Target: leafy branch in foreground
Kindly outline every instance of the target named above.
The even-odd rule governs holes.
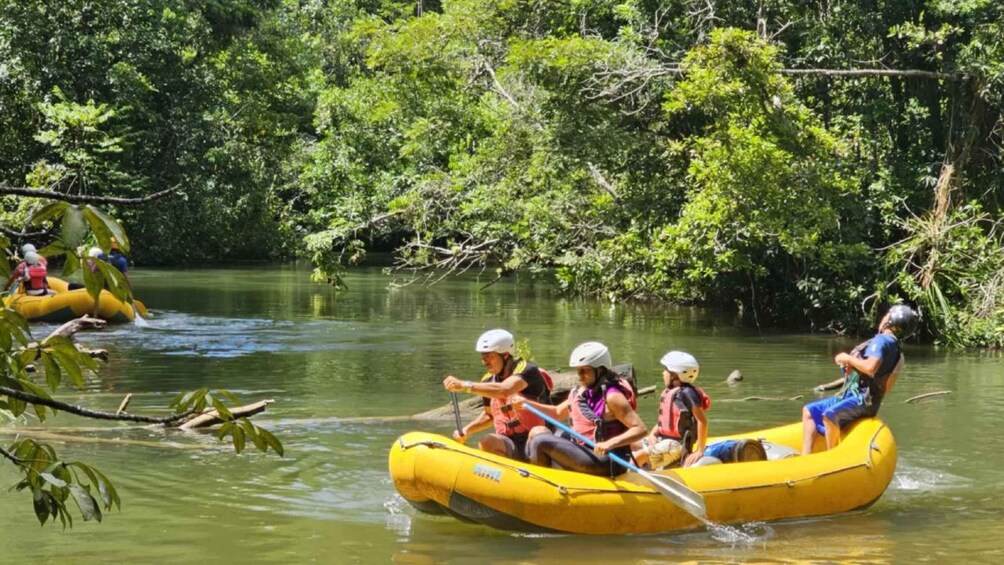
[[[91,419],[137,422],[183,428],[186,421],[212,414],[211,422],[223,422],[217,436],[221,440],[230,437],[236,453],[244,452],[248,439],[261,452],[273,451],[282,456],[283,445],[272,433],[250,422],[247,417],[263,409],[269,400],[252,407],[229,408],[223,399],[236,403],[236,397],[228,392],[203,389],[179,395],[172,404],[176,411],[168,416],[156,417],[124,413],[124,406],[116,413],[98,411],[58,401],[50,396],[66,381],[80,389],[98,368],[92,352],[76,344],[71,336],[87,324],[99,325],[104,323],[87,317],[66,323],[43,340],[33,341],[27,320],[21,314],[5,306],[0,312],[0,413],[15,421],[30,409],[43,423],[50,414],[64,412]],[[62,459],[53,447],[29,437],[23,437],[0,449],[0,457],[18,469],[23,477],[13,488],[31,493],[35,514],[41,524],[57,520],[65,527],[74,523],[68,504],[72,498],[84,520],[101,520],[105,511],[121,507],[121,500],[111,480],[95,467],[83,462]],[[108,250],[113,237],[128,251],[128,237],[116,220],[91,205],[78,206],[59,199],[38,209],[29,221],[31,225],[52,225],[57,238],[42,250],[51,260],[62,255],[65,262],[64,276],[82,269],[87,293],[96,298],[105,290],[124,301],[132,301],[131,286],[119,271],[106,263],[81,256],[81,246],[89,240]]]

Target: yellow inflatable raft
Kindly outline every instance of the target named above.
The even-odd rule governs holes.
[[[20,292],[4,298],[4,305],[19,313],[30,321],[40,321],[56,323],[62,323],[87,314],[98,317],[113,323],[122,323],[134,321],[134,312],[132,306],[117,299],[113,294],[106,290],[101,291],[97,304],[85,289],[69,290],[67,281],[51,276],[46,278],[50,287],[57,294],[45,296],[32,296]],[[146,307],[140,301],[135,300],[136,309],[143,318],[149,316]]]
[[[701,526],[699,521],[649,486],[645,479],[631,472],[612,479],[522,463],[479,451],[437,434],[414,432],[399,437],[390,450],[389,466],[394,485],[403,498],[423,512],[453,515],[459,519],[512,531],[590,534],[637,534],[669,532]],[[841,444],[833,450],[775,460],[722,464],[654,472],[671,476],[704,496],[709,520],[723,524],[816,516],[846,512],[873,504],[883,493],[892,479],[897,459],[896,445],[890,429],[879,419],[864,419],[849,427]],[[796,424],[709,440],[753,438],[800,450],[802,427]]]

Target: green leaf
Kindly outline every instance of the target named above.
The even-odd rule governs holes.
[[[214,397],[210,397],[213,407],[217,412],[220,417],[225,420],[233,420],[233,415],[224,403],[220,400]]]
[[[245,447],[246,440],[244,431],[241,427],[235,426],[232,431],[232,435],[233,443],[235,450],[238,454],[242,453]]]
[[[19,416],[24,413],[27,408],[27,403],[23,401],[18,399],[8,398],[8,409],[15,418]]]
[[[101,248],[106,250],[111,249],[111,237],[115,237],[118,241],[124,253],[129,253],[129,241],[124,230],[117,221],[100,210],[90,205],[84,206],[84,216],[87,220],[98,241]]]
[[[35,514],[41,525],[44,525],[47,521],[50,514],[45,493],[42,491],[33,491],[33,502]]]
[[[117,508],[121,509],[120,506],[121,501],[113,484],[105,475],[98,470],[83,463],[79,462],[68,463],[69,466],[73,466],[82,470],[87,475],[91,482],[91,484],[96,486],[101,495],[106,509],[110,509],[112,504],[115,504]]]
[[[63,214],[65,210],[71,206],[69,203],[61,201],[55,201],[48,204],[36,213],[28,220],[27,224],[31,226],[36,226],[50,219],[58,217]]]
[[[65,253],[65,261],[62,273],[64,277],[71,275],[77,271],[80,267],[80,261],[76,254],[77,253]]]
[[[99,522],[103,519],[100,508],[94,498],[85,488],[78,484],[72,484],[69,488],[78,506],[85,521],[95,519]]]
[[[231,433],[235,425],[233,421],[229,421],[222,424],[217,432],[217,439],[221,440],[229,434]]]
[[[45,351],[41,351],[41,356],[45,372],[46,380],[47,384],[53,391],[57,389],[61,382],[61,378],[62,374],[58,364],[54,356]]]
[[[258,432],[266,442],[280,457],[284,456],[284,449],[282,443],[270,432],[264,428],[258,427]]]
[[[85,386],[86,382],[84,378],[82,370],[74,350],[74,354],[69,353],[62,349],[52,348],[51,353],[58,361],[63,371],[69,378],[72,384],[79,388]]]
[[[63,214],[61,226],[61,239],[64,246],[68,249],[73,250],[77,247],[82,244],[87,232],[87,227],[83,212],[78,206],[74,205],[67,206]]]
[[[242,419],[240,422],[241,427],[244,428],[246,433],[251,439],[257,449],[262,452],[266,452],[268,448],[268,445],[264,438],[258,433],[257,428],[249,419]]]
[[[62,488],[67,486],[67,482],[56,477],[50,473],[44,472],[39,474],[39,476],[48,483],[54,486]]]
[[[235,394],[228,390],[224,389],[219,389],[214,391],[216,394],[224,397],[231,402],[237,404],[239,401],[238,397]]]

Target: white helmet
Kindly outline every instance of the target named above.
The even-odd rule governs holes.
[[[35,252],[37,251],[34,245],[30,243],[27,243],[22,246],[22,256],[28,255],[26,254],[30,252]]]
[[[588,366],[594,368],[605,367],[609,369],[613,366],[609,350],[606,346],[598,342],[586,342],[575,348],[570,355],[569,366],[573,368]]]
[[[88,251],[88,256],[92,258],[96,258],[100,256],[103,252],[103,250],[99,247],[94,246],[96,247],[91,247]]]
[[[502,354],[513,354],[515,349],[515,343],[514,336],[508,331],[501,329],[493,329],[482,334],[478,339],[476,343],[476,351],[480,353],[495,352]]]
[[[660,362],[667,370],[678,374],[681,381],[688,383],[693,383],[698,378],[699,372],[699,365],[695,357],[688,353],[677,351],[670,351],[661,358]]]
[[[40,257],[36,251],[30,251],[26,253],[24,258],[26,263],[30,265],[36,265],[40,264]]]

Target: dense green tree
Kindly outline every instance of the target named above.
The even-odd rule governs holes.
[[[664,299],[742,309],[751,322],[849,330],[870,326],[882,304],[905,298],[923,306],[929,337],[952,343],[1001,344],[999,295],[988,281],[994,255],[1001,211],[1004,77],[1003,5],[990,0],[905,0],[886,2],[607,0],[531,3],[512,0],[217,0],[211,3],[122,0],[104,3],[0,0],[0,128],[0,179],[4,184],[125,198],[177,186],[176,195],[147,208],[113,208],[137,241],[134,257],[143,262],[181,262],[307,255],[316,265],[315,277],[337,283],[342,268],[363,261],[370,249],[394,250],[400,268],[449,273],[474,268],[494,273],[542,272],[565,290],[620,299]],[[8,220],[23,222],[34,203],[10,199],[3,204]],[[977,307],[977,296],[993,296],[993,308]],[[993,311],[988,325],[969,321]]]

